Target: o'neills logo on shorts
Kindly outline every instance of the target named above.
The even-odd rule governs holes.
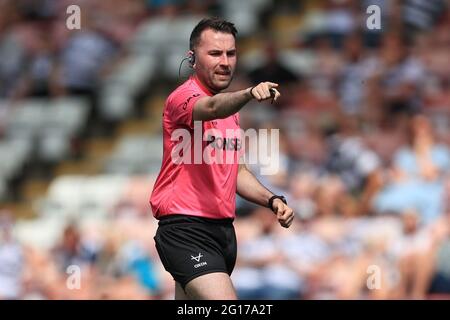
[[[207,262],[200,262],[202,263],[195,264],[194,267],[195,268],[197,268],[207,265]]]
[[[191,260],[195,260],[195,261],[199,262],[202,257],[203,257],[202,253],[200,253],[196,256],[191,255]],[[194,269],[195,268],[201,267],[207,265],[207,262],[203,261],[203,262],[198,263],[194,265]]]

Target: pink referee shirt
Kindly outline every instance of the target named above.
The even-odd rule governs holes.
[[[235,114],[225,119],[219,119],[208,121],[202,121],[201,125],[197,125],[201,130],[199,137],[194,140],[194,125],[192,117],[194,105],[199,98],[212,95],[200,82],[197,78],[191,77],[171,93],[166,101],[163,113],[163,143],[164,147],[162,165],[150,198],[150,202],[153,214],[157,219],[170,214],[183,214],[218,219],[235,217],[235,199],[239,157],[243,154],[243,147],[239,133],[239,114]],[[176,129],[184,129],[190,134],[190,148],[179,152],[175,151],[182,149],[178,145],[182,139],[174,139],[173,134]],[[182,155],[186,152],[191,152],[190,163],[186,161],[178,163],[174,160],[173,153]],[[217,160],[222,157],[222,163],[206,163],[203,154],[205,153],[218,156]],[[201,150],[200,158],[194,163],[194,143],[198,144],[197,150]],[[232,128],[233,134],[225,131]]]

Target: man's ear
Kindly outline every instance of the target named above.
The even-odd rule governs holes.
[[[188,53],[188,61],[191,68],[193,68],[195,65],[195,52],[192,50],[191,49]]]

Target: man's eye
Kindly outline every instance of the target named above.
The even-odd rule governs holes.
[[[216,57],[221,55],[222,54],[218,52],[209,53],[213,56],[217,56]]]

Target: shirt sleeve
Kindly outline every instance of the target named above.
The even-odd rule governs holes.
[[[187,89],[178,91],[174,94],[168,104],[168,114],[170,118],[173,123],[180,125],[186,126],[192,129],[193,127],[193,108],[198,99],[206,95],[199,92]]]

